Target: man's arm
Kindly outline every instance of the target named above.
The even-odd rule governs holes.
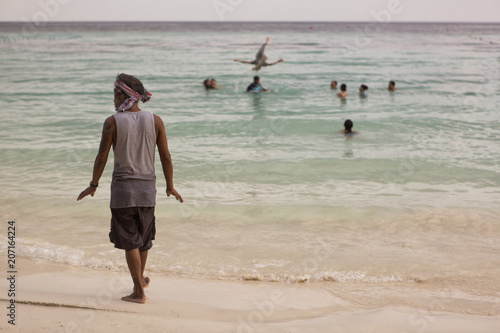
[[[102,135],[100,145],[94,164],[93,173],[91,183],[97,185],[104,170],[106,165],[110,149],[113,143],[116,139],[116,123],[114,117],[110,115],[105,121],[103,127]],[[90,194],[93,197],[98,187],[88,186],[85,190],[81,192],[77,199],[77,201],[82,199]]]
[[[167,196],[173,195],[178,201],[183,202],[181,195],[174,189],[173,180],[173,167],[170,152],[169,154],[167,139],[164,124],[162,120],[159,116],[154,115],[154,119],[156,135],[156,142],[158,149],[162,166],[163,172],[166,182],[167,187],[166,192]]]
[[[271,66],[276,64],[279,63],[283,62],[283,59],[279,59],[278,61],[272,63],[268,63],[264,66]]]
[[[235,59],[233,61],[242,63],[247,64],[252,64],[252,61],[248,61]]]

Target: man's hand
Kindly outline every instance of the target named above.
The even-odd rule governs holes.
[[[98,188],[90,186],[85,189],[85,190],[81,192],[77,199],[77,201],[78,201],[89,195],[91,195],[93,197],[97,189]]]
[[[177,200],[181,202],[182,204],[183,202],[183,200],[181,196],[176,190],[172,188],[173,189],[167,189],[166,192],[167,196],[173,195],[176,199]]]

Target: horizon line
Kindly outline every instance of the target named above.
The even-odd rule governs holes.
[[[496,24],[500,24],[500,21],[497,22],[493,21],[416,21],[390,21],[386,22],[374,20],[370,21],[292,21],[294,20],[289,21],[285,20],[281,21],[266,21],[252,20],[242,21],[220,20],[201,20],[197,21],[193,20],[119,20],[55,20],[51,21],[43,22],[39,25],[44,25],[54,23],[303,23],[307,24],[316,23],[369,23],[392,24],[408,23],[423,24]],[[35,23],[30,21],[17,21],[0,20],[0,23]]]

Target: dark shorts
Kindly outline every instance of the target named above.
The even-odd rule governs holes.
[[[154,207],[129,207],[127,208],[111,208],[112,215],[111,222],[111,229],[109,234],[109,238],[116,248],[127,250],[132,250],[138,248],[140,252],[149,250],[152,246],[152,240],[154,240],[156,231],[155,224]]]

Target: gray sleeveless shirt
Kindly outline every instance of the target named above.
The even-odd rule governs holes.
[[[155,206],[156,191],[155,182],[156,178],[154,164],[156,141],[156,136],[153,116],[150,112],[141,110],[137,112],[117,112],[114,116],[116,122],[117,134],[117,138],[114,150],[114,167],[111,186],[111,193],[110,208],[143,207],[151,207]]]

